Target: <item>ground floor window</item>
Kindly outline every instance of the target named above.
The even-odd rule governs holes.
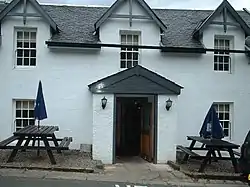
[[[228,103],[215,103],[215,108],[218,115],[219,119],[224,131],[225,137],[231,138],[232,128],[232,104]]]
[[[35,124],[34,113],[34,100],[14,100],[14,111],[15,113],[14,118],[15,130],[18,130],[29,125],[33,125]]]

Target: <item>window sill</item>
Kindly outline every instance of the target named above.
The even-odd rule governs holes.
[[[36,69],[37,66],[30,66],[24,67],[20,66],[16,66],[12,68],[14,69],[12,70],[32,70]]]
[[[213,70],[214,73],[221,73],[230,74],[234,74],[232,72],[228,71],[221,71]]]

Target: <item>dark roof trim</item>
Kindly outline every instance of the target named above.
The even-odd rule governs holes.
[[[199,24],[197,28],[195,30],[193,36],[196,37],[200,36],[201,34],[204,30],[214,19],[217,16],[223,11],[226,9],[233,17],[240,25],[247,35],[250,35],[250,29],[248,25],[246,23],[242,18],[235,10],[230,4],[227,0],[223,0],[223,1],[215,11],[202,22],[204,23]]]
[[[158,94],[170,94],[179,95],[183,87],[169,80],[162,76],[139,65],[136,66],[111,75],[97,81],[89,85],[88,84],[89,90],[93,93],[141,93],[141,94],[145,93]],[[138,84],[137,80],[141,78],[146,81],[149,81],[151,85],[154,85],[161,89],[156,90],[152,90],[152,89],[153,88],[148,85],[144,85],[142,90],[138,89],[132,90],[130,90],[131,86],[131,84],[121,84],[125,81],[134,77],[139,77],[134,79],[135,81],[133,86],[136,86],[133,88],[143,86]],[[99,85],[103,85],[100,88]]]
[[[133,45],[129,45],[113,44],[95,43],[79,43],[61,42],[47,41],[44,43],[48,45],[48,47],[62,47],[81,48],[98,48],[105,47],[120,48],[124,46],[129,47],[136,47],[142,49],[158,49],[162,51],[163,52],[174,52],[193,53],[206,53],[205,49],[203,48],[190,48],[172,47],[158,46],[140,45],[137,46]]]
[[[108,18],[115,10],[117,8],[123,3],[127,0],[117,0],[104,14],[100,17],[94,25],[96,30],[98,30],[102,23],[103,24]],[[143,0],[136,0],[144,9],[149,15],[163,31],[166,31],[167,29],[166,25],[162,22],[159,18],[152,10],[147,3]]]
[[[114,44],[94,43],[79,43],[61,42],[47,41],[44,43],[48,45],[48,47],[61,47],[80,48],[98,48],[98,49],[102,47],[119,48],[124,47],[134,47],[142,49],[158,49],[162,51],[163,52],[182,53],[197,53],[216,52],[220,52],[239,53],[249,53],[249,51],[245,50],[224,50],[209,48],[195,48],[175,47],[158,46],[140,45],[128,45]]]
[[[42,8],[39,3],[35,0],[26,0],[28,1],[34,6],[39,13],[43,16],[45,20],[47,20],[51,27],[55,32],[59,32],[59,30],[56,23],[52,20],[52,19]],[[0,21],[7,16],[7,15],[11,10],[17,6],[17,4],[22,0],[14,0],[6,6],[0,13]]]
[[[176,47],[163,47],[161,51],[163,52],[167,52],[182,53],[206,53],[206,49],[204,48],[192,48]]]
[[[77,48],[101,48],[101,45],[100,44],[88,43],[78,43],[62,42],[46,41],[45,42],[46,45],[47,43],[48,47],[62,47]]]

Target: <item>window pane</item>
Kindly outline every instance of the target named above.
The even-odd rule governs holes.
[[[224,62],[229,62],[229,56],[225,56],[224,58]]]
[[[223,62],[223,56],[219,56],[219,62]]]
[[[35,120],[34,119],[30,119],[29,121],[29,125],[35,125]]]
[[[229,64],[224,64],[224,71],[229,71]]]
[[[133,38],[133,42],[134,44],[138,44],[139,41],[138,36],[139,35],[134,35]]]
[[[36,32],[31,32],[31,39],[34,40],[36,39]]]
[[[36,59],[35,58],[31,58],[30,60],[30,64],[31,66],[35,66],[36,64]]]
[[[218,46],[218,40],[216,38],[214,41],[215,48],[219,47]]]
[[[225,40],[225,47],[228,49],[230,45],[230,41],[229,40]]]
[[[29,106],[28,105],[29,102],[27,101],[23,101],[23,109],[28,109]]]
[[[34,101],[29,101],[29,109],[33,109],[34,107]]]
[[[132,35],[127,35],[127,44],[132,44]]]
[[[29,57],[29,50],[24,50],[24,57]]]
[[[121,52],[121,57],[119,58],[123,59],[126,59],[126,53],[125,52]]]
[[[229,104],[226,104],[225,107],[225,111],[228,111],[229,113]]]
[[[124,44],[126,43],[126,35],[121,35],[121,43]]]
[[[126,68],[126,61],[121,61],[121,68]]]
[[[224,121],[223,125],[223,129],[224,128],[228,129],[229,127],[229,121]]]
[[[229,129],[224,129],[224,133],[226,137],[229,136]]]
[[[134,66],[138,65],[138,61],[133,61],[133,66]]]
[[[218,64],[216,62],[214,65],[214,70],[218,70]]]
[[[127,61],[127,68],[131,68],[132,66],[132,61]]]
[[[17,34],[17,39],[23,39],[23,32],[18,31]]]
[[[218,62],[218,56],[214,56],[214,62]]]
[[[219,119],[222,120],[223,120],[223,113],[219,113]]]
[[[224,111],[224,104],[220,104],[219,106],[219,110],[222,111]]]
[[[21,110],[16,110],[16,116],[17,118],[21,118]]]
[[[29,48],[29,42],[24,42],[24,48]]]
[[[29,126],[28,125],[29,120],[28,119],[24,119],[23,122],[23,127]]]
[[[17,48],[22,48],[24,46],[22,44],[24,43],[21,42],[17,42]]]
[[[29,116],[27,117],[32,118],[34,117],[34,110],[30,110],[29,112]]]
[[[229,113],[225,113],[225,120],[229,120],[229,115],[230,117]]]
[[[132,53],[130,52],[128,53],[127,54],[127,60],[132,60]]]
[[[36,50],[31,50],[31,57],[36,57]]]
[[[29,40],[29,32],[24,32],[24,38],[25,40]]]
[[[16,109],[21,109],[21,102],[20,101],[16,101]]]
[[[219,70],[222,71],[223,71],[223,63],[219,63]]]
[[[29,58],[24,58],[24,66],[29,66]]]
[[[224,48],[224,40],[219,40],[219,44],[220,48]]]
[[[17,49],[17,57],[23,57],[23,50],[21,49]]]
[[[17,65],[22,65],[22,60],[24,59],[20,58],[17,58]]]
[[[22,120],[21,119],[17,119],[16,122],[16,127],[21,127],[22,125]]]
[[[23,110],[23,116],[21,117],[25,118],[28,118],[28,110]]]
[[[138,53],[133,53],[133,60],[138,60]]]
[[[36,48],[36,43],[32,42],[31,44],[30,42],[30,48]]]

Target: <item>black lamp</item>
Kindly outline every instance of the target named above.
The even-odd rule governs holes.
[[[170,100],[170,97],[166,102],[166,109],[168,112],[171,107],[172,105],[172,100]]]
[[[105,95],[101,100],[103,110],[104,109],[105,109],[107,102],[107,98],[106,100]]]

